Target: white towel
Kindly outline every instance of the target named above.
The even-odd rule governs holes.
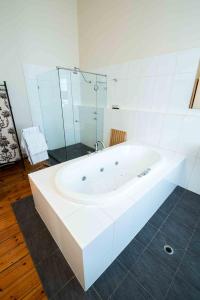
[[[48,148],[44,137],[39,131],[38,133],[26,134],[25,133],[24,138],[28,146],[29,151],[31,155],[37,154],[47,150]]]
[[[22,130],[22,134],[21,145],[23,149],[24,149],[28,156],[29,161],[33,164],[37,163],[44,160],[48,159],[48,152],[47,154],[48,147],[43,134],[40,131],[38,127],[31,127]]]
[[[46,151],[33,155],[31,155],[31,163],[34,164],[35,164],[48,159],[49,158],[48,155],[47,151]],[[30,159],[29,160],[30,162]]]
[[[33,134],[34,133],[38,133],[40,132],[39,128],[35,126],[36,127],[31,127],[23,129],[22,128],[21,135],[21,146],[25,151],[26,145],[26,137]]]

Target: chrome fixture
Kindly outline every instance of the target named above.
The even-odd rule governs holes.
[[[103,149],[105,148],[105,146],[103,142],[101,141],[97,141],[95,144],[95,152],[96,152],[100,151],[98,149],[98,144],[100,143],[101,144]]]
[[[174,254],[174,249],[169,245],[164,245],[164,250],[167,254],[171,255]]]
[[[56,68],[59,70],[59,69],[63,70],[67,70],[70,71],[75,72],[75,70],[78,72],[82,72],[88,74],[97,75],[107,77],[107,75],[106,74],[102,74],[98,73],[90,72],[82,70],[81,71],[78,67],[70,68],[57,66]]]
[[[139,178],[144,176],[148,174],[151,170],[151,168],[148,168],[144,170],[144,171],[137,175],[138,178],[139,176]]]
[[[73,72],[74,74],[78,74],[79,71],[82,76],[85,82],[90,84],[93,82],[91,81],[86,79],[84,75],[80,69],[76,67],[74,67],[74,71]]]
[[[99,88],[97,84],[94,84],[94,90],[96,93],[99,89]]]

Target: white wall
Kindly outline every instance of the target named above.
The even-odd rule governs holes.
[[[200,58],[200,49],[190,49],[192,50],[182,51],[164,55],[135,60],[126,63],[102,68],[96,71],[108,74],[108,95],[109,107],[113,104],[118,104],[121,110],[117,111],[108,107],[105,118],[106,125],[105,132],[105,137],[108,142],[111,127],[128,131],[128,139],[134,139],[141,142],[171,150],[185,155],[187,159],[181,184],[185,187],[200,194],[200,182],[199,178],[200,170],[200,110],[190,110],[189,107],[190,98]],[[112,81],[113,78],[117,78],[117,82]]]
[[[82,68],[91,68],[125,62],[136,58],[140,58],[196,47],[200,47],[200,17],[199,19],[200,4],[199,0],[116,0],[78,0],[79,41],[80,49],[80,63]]]
[[[23,71],[23,64],[32,64],[53,67],[57,65],[72,66],[79,64],[78,49],[77,17],[76,4],[76,0],[59,0],[55,1],[47,0],[8,0],[0,2],[0,80],[6,80],[8,85],[14,116],[18,131],[24,127],[30,126],[32,123]]]

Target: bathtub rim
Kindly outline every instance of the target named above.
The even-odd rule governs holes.
[[[154,172],[166,162],[166,158],[157,151],[146,145],[138,144],[133,144],[129,142],[125,142],[123,143],[109,147],[97,153],[93,153],[88,156],[81,157],[77,162],[77,160],[68,165],[67,163],[57,171],[55,175],[55,187],[57,192],[61,194],[65,198],[69,199],[73,202],[78,204],[95,206],[99,204],[102,205],[115,199],[113,198],[118,199],[130,192],[131,189],[134,188],[134,185],[141,182],[144,178],[146,179],[149,175],[153,175]],[[158,155],[158,160],[152,165],[145,167],[151,169],[150,172],[143,177],[139,178],[137,175],[120,186],[120,187],[113,191],[102,193],[94,193],[92,194],[76,192],[71,191],[64,187],[60,182],[60,177],[64,174],[62,174],[68,167],[72,169],[74,164],[77,165],[82,161],[87,160],[95,155],[101,155],[107,151],[111,151],[114,149],[121,148],[125,146],[137,148],[140,148],[154,152]]]

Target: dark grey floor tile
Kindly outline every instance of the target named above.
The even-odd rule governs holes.
[[[160,231],[164,233],[166,237],[168,237],[174,244],[178,244],[181,249],[186,247],[188,243],[192,233],[192,230],[188,227],[183,224],[178,223],[175,217],[170,215],[165,222],[161,225],[160,230]]]
[[[157,229],[148,222],[146,224],[140,231],[136,236],[135,238],[141,243],[145,246],[149,243],[157,231]]]
[[[48,162],[50,166],[53,166],[58,164],[61,162],[59,162],[52,157],[49,156]]]
[[[180,201],[174,209],[170,215],[170,219],[174,219],[176,222],[184,225],[188,227],[192,230],[193,230],[198,220],[199,216],[199,214],[197,210],[191,206],[185,205]]]
[[[36,212],[24,221],[20,219],[19,222],[20,227],[27,240],[31,238],[31,240],[34,234],[36,235],[41,231],[46,230],[46,227],[44,223],[37,212]]]
[[[29,196],[23,199],[13,203],[12,206],[15,213],[17,217],[21,222],[25,220],[35,213],[36,213],[35,207],[34,204],[33,197],[31,196]]]
[[[163,299],[170,285],[174,272],[168,265],[162,264],[158,258],[148,250],[144,250],[146,251],[141,255],[139,259],[136,263],[132,268],[131,271],[133,275],[134,275],[136,279],[149,293],[151,295],[156,299],[158,300]]]
[[[179,276],[179,272],[177,276],[176,276],[174,281],[167,295],[166,300],[199,300],[200,298],[200,291],[196,289],[192,286],[190,285]]]
[[[96,290],[103,299],[107,299],[109,296],[120,283],[125,277],[127,273],[127,271],[116,259],[111,265],[100,277],[94,284],[94,286]]]
[[[169,214],[178,202],[181,199],[174,193],[172,193],[165,201],[159,209],[160,210],[167,214]]]
[[[167,214],[166,213],[159,209],[151,218],[149,221],[149,223],[158,229],[161,225],[167,216]]]
[[[69,160],[79,157],[80,157],[89,153],[94,152],[94,149],[86,145],[81,143],[77,143],[69,146],[56,149],[52,150],[49,150],[48,153],[50,157],[59,162],[63,162]]]
[[[186,191],[182,197],[180,201],[179,205],[181,205],[186,208],[190,208],[194,209],[199,212],[200,210],[200,195],[199,195],[188,190],[186,190]]]
[[[189,244],[188,248],[193,254],[194,255],[200,255],[200,222],[199,222],[197,227],[193,234],[192,238]]]
[[[51,297],[61,289],[74,275],[62,254],[59,249],[54,252],[54,254],[48,257],[44,260],[38,265],[37,264],[37,269],[45,290],[49,298],[50,297]]]
[[[179,264],[182,258],[185,251],[185,249],[181,249],[178,244],[178,243],[172,241],[162,233],[160,232],[158,232],[150,244],[147,249],[149,249],[161,263],[167,264],[174,272],[176,271]],[[174,251],[174,253],[170,255],[164,251],[164,246],[167,245],[168,245],[172,247]]]
[[[86,293],[80,285],[76,278],[74,278],[68,282],[59,292],[54,298],[54,300],[101,300],[101,299],[96,292],[92,286]]]
[[[47,257],[51,255],[58,247],[54,240],[47,229],[40,231],[35,233],[32,237],[32,238],[29,237],[26,241],[30,252],[33,259],[36,264],[43,260]]]
[[[129,272],[127,276],[125,279],[117,289],[111,297],[111,299],[120,300],[153,300],[153,298],[148,294],[149,293],[142,288]]]
[[[134,238],[131,242],[123,251],[118,257],[119,261],[128,269],[132,267],[137,260],[141,254],[145,246],[137,240],[135,239]]]
[[[198,255],[194,255],[192,252],[188,251],[186,253],[182,262],[180,266],[179,272],[181,277],[187,282],[191,285],[193,286],[200,291],[200,247],[199,249],[199,253]]]
[[[188,250],[194,255],[200,255],[200,241],[199,239],[195,239],[195,237],[194,235],[194,239],[192,239],[189,245]]]
[[[182,188],[184,187],[177,186],[174,190],[173,193],[180,197],[185,193],[186,189]]]

